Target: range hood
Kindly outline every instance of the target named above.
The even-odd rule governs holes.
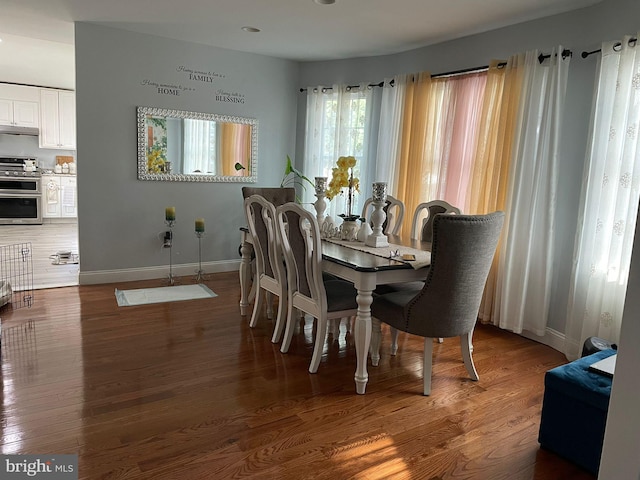
[[[0,134],[20,135],[35,136],[39,136],[39,129],[35,127],[27,127],[4,125],[0,125]]]

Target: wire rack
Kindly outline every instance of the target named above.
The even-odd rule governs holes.
[[[33,303],[33,274],[32,247],[30,242],[0,246],[0,311],[5,308],[10,307],[14,309],[26,307],[31,307]]]

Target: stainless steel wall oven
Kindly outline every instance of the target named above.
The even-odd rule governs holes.
[[[32,158],[14,157],[0,157],[0,224],[4,225],[17,224],[42,224],[42,208],[41,204],[42,198],[41,173],[35,165],[36,161]]]

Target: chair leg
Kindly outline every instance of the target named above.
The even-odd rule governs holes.
[[[433,348],[433,339],[429,337],[425,337],[424,344],[423,376],[423,394],[426,396],[430,395],[431,389],[432,366]]]
[[[398,336],[399,332],[396,328],[392,327],[390,328],[391,338],[391,349],[390,351],[391,355],[396,355],[398,348]]]
[[[475,381],[480,380],[476,370],[472,357],[472,337],[473,331],[468,333],[461,336],[460,341],[463,359],[466,369],[471,379]]]
[[[251,303],[254,301],[257,291],[258,288],[257,283],[257,276],[255,270],[255,264],[252,263],[251,278],[252,279],[250,293],[249,291],[248,298],[248,302]]]
[[[281,353],[287,353],[290,345],[295,328],[295,322],[293,316],[294,312],[294,308],[292,306],[292,300],[290,295],[287,295],[287,316],[285,329],[284,333],[284,337],[280,349]],[[296,313],[297,314],[301,312],[297,309],[295,309]]]
[[[278,306],[275,326],[272,337],[272,343],[277,343],[280,341],[287,319],[287,306],[286,295],[283,295],[284,292],[281,292],[278,298]]]
[[[340,330],[341,319],[337,318],[333,319],[331,319],[327,322],[329,322],[328,330],[331,335],[333,338],[333,340],[337,340],[339,336]]]
[[[267,291],[265,292],[266,304],[266,312],[268,320],[273,318],[273,295],[271,292]]]
[[[257,324],[258,318],[260,314],[262,307],[264,296],[264,289],[257,287],[256,295],[254,303],[254,307],[251,319],[249,325],[253,329]]]
[[[376,318],[372,316],[372,331],[369,352],[371,357],[371,361],[373,366],[378,366],[379,364],[380,357],[381,335],[382,337],[381,328],[381,322]]]
[[[309,373],[316,373],[318,369],[321,358],[323,352],[327,331],[328,321],[326,320],[316,319],[317,324],[315,341],[314,344],[314,349],[309,369]]]

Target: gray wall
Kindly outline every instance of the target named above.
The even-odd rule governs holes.
[[[549,328],[561,334],[554,341],[561,341],[561,335],[564,331],[578,206],[584,163],[597,55],[582,59],[580,55],[583,50],[598,49],[602,41],[619,39],[626,34],[634,34],[640,27],[640,2],[629,0],[607,0],[592,7],[500,29],[394,55],[334,61],[301,63],[300,86],[329,85],[336,83],[357,84],[364,81],[376,83],[395,74],[425,71],[440,73],[486,65],[493,59],[506,59],[514,53],[536,49],[546,53],[559,44],[574,51],[571,61],[561,151],[560,182],[557,217],[558,227],[554,241],[560,261],[556,263]],[[296,158],[301,158],[304,146],[305,95],[299,94]]]
[[[209,271],[235,269],[238,261],[239,227],[245,224],[242,206],[241,183],[154,182],[137,180],[136,136],[136,106],[150,106],[255,118],[258,122],[258,183],[252,185],[275,186],[280,184],[287,155],[294,154],[298,64],[289,61],[123,31],[79,22],[76,26],[76,80],[78,159],[79,233],[81,264],[80,283],[100,282],[111,278],[104,272],[119,271],[119,280],[159,277],[156,268],[165,268],[169,261],[167,249],[162,249],[159,236],[164,229],[164,210],[166,206],[176,206],[177,223],[174,229],[173,265],[198,263],[198,244],[194,232],[194,218],[203,217],[208,228],[202,244],[202,261],[210,264]],[[210,82],[190,80],[180,67],[219,74]],[[144,81],[185,87],[178,96],[162,94]],[[244,95],[244,104],[216,101],[217,89]]]

